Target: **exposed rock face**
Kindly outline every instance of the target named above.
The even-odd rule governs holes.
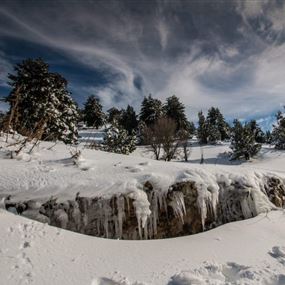
[[[168,191],[163,192],[154,188],[150,181],[146,181],[139,191],[115,195],[110,198],[98,197],[83,197],[78,194],[75,199],[60,203],[55,199],[51,199],[39,206],[36,202],[30,201],[13,204],[15,208],[19,207],[24,210],[22,214],[28,217],[49,223],[51,225],[89,235],[108,238],[131,239],[154,239],[174,237],[193,234],[204,231],[225,223],[253,217],[262,212],[279,207],[283,207],[285,203],[285,186],[283,181],[276,177],[267,177],[260,185],[258,191],[252,184],[238,180],[230,180],[226,183],[222,180],[218,180],[215,187],[203,185],[193,181],[186,181],[177,183],[171,186]]]
[[[265,189],[270,201],[275,205],[278,207],[284,207],[285,203],[285,186],[283,182],[277,177],[270,177],[267,179],[267,183],[265,185]]]

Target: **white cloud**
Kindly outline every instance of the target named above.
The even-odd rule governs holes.
[[[162,49],[165,49],[166,48],[169,34],[169,29],[168,31],[167,26],[164,21],[160,20],[159,20],[156,27],[157,27],[158,32],[160,37],[160,42]]]
[[[67,56],[79,62],[109,75],[109,84],[97,87],[92,86],[82,87],[84,92],[96,94],[101,98],[103,105],[108,108],[118,103],[121,108],[130,103],[138,108],[142,100],[142,96],[151,93],[156,97],[163,99],[175,93],[185,103],[191,119],[196,119],[197,113],[200,109],[204,110],[212,106],[218,106],[227,117],[242,117],[255,116],[260,117],[264,114],[273,112],[284,102],[285,88],[284,80],[285,68],[285,50],[284,45],[279,46],[263,44],[257,52],[245,55],[238,45],[220,42],[218,54],[207,55],[202,53],[203,42],[197,41],[190,42],[188,47],[176,34],[172,33],[167,21],[163,17],[154,19],[151,23],[156,30],[155,35],[161,47],[160,51],[146,36],[147,32],[142,23],[126,14],[111,21],[97,17],[91,17],[88,11],[75,11],[66,5],[64,15],[54,16],[52,23],[46,15],[26,15],[20,11],[11,12],[3,9],[1,13],[13,21],[13,25],[8,26],[4,31],[0,29],[0,33],[20,38],[24,38],[33,42],[48,45],[59,50]],[[268,5],[268,1],[241,1],[238,9],[242,12],[245,18],[258,16],[265,13],[264,6]],[[175,56],[167,53],[169,45],[174,42],[186,47],[180,54]],[[239,26],[240,29],[253,46],[259,44],[257,36],[252,36],[246,26]],[[267,16],[277,15],[273,26],[275,30],[283,27],[281,14],[273,9]],[[138,75],[143,81],[142,90],[137,89],[133,83]]]

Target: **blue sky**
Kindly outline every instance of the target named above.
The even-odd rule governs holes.
[[[206,110],[211,106],[218,106],[229,120],[235,118],[246,119],[257,118],[263,126],[270,126],[275,114],[285,103],[285,0],[217,0],[133,1],[98,1],[87,0],[83,1],[67,0],[63,1],[9,0],[2,0],[0,7],[0,95],[8,95],[7,74],[13,71],[13,65],[28,57],[41,57],[49,63],[51,70],[59,72],[69,81],[69,87],[75,100],[81,105],[91,93],[99,96],[106,109],[113,106],[124,107],[129,103],[138,110],[143,97],[149,93],[162,100],[175,93],[186,105],[188,118],[195,120],[199,110]]]

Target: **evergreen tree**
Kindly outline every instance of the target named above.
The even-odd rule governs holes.
[[[265,141],[267,144],[271,144],[272,142],[272,135],[270,131],[268,129],[265,134]]]
[[[251,129],[250,124],[245,124],[244,127],[238,119],[234,120],[231,137],[231,146],[230,146],[233,152],[231,159],[236,160],[234,159],[239,159],[243,157],[247,160],[248,160],[259,152],[261,148],[261,145],[255,142],[255,139],[254,134]]]
[[[223,141],[230,138],[230,127],[228,123],[225,120],[223,115],[218,108],[216,108],[217,120],[217,127],[219,130],[221,136],[221,140]]]
[[[277,124],[274,127],[272,133],[272,141],[275,145],[276,150],[277,149],[284,150],[285,148],[285,114],[283,114],[279,111],[276,116],[277,120]],[[285,106],[284,107],[285,109]]]
[[[207,135],[208,133],[207,142],[210,144],[215,144],[219,141],[221,141],[221,134],[217,125],[216,124],[212,124],[208,123],[207,126]]]
[[[230,137],[228,135],[229,131],[229,127],[219,109],[217,108],[211,107],[208,111],[207,119],[208,137],[208,142],[211,143],[215,143],[220,140],[224,140]]]
[[[186,129],[188,124],[187,119],[185,113],[185,108],[184,104],[180,102],[179,98],[176,96],[174,95],[166,99],[166,103],[164,106],[164,112],[165,116],[175,121],[177,127],[177,131],[182,129]]]
[[[197,134],[200,144],[207,144],[208,140],[207,141],[208,135],[208,133],[206,120],[204,115],[202,111],[201,110],[198,114],[198,123]]]
[[[8,113],[9,118],[8,123],[8,129],[13,129],[21,134],[32,138],[36,137],[39,139],[61,140],[67,143],[74,143],[77,139],[78,134],[77,131],[78,113],[75,104],[70,95],[70,93],[67,89],[67,81],[59,74],[49,72],[49,66],[41,59],[28,59],[15,66],[15,74],[9,74],[10,85],[12,89],[7,99],[10,105],[10,109]]]
[[[123,154],[129,154],[135,150],[136,148],[136,136],[134,133],[128,136],[128,132],[120,126],[116,125],[111,125],[107,131],[106,137],[104,139],[104,150],[110,152],[118,153]]]
[[[120,122],[120,124],[123,128],[127,130],[129,135],[133,133],[137,129],[138,125],[137,117],[136,113],[133,108],[129,105],[128,105],[126,110],[123,110]]]
[[[157,99],[152,98],[152,97],[150,94],[149,96],[144,98],[142,103],[141,105],[141,109],[140,113],[139,118],[140,121],[145,123],[147,125],[145,126],[150,126],[154,124],[158,119],[162,117],[163,113],[163,107],[161,101]]]
[[[187,121],[187,123],[186,128],[185,128],[188,133],[189,133],[191,137],[195,134],[196,130],[195,124],[193,122],[189,121]]]
[[[107,122],[111,124],[116,124],[120,122],[121,120],[122,115],[123,111],[124,110],[120,110],[115,107],[113,107],[108,110],[107,111]]]
[[[256,142],[261,143],[265,143],[265,139],[266,140],[264,132],[263,132],[257,123],[256,120],[252,120],[249,122],[249,126],[254,136]]]
[[[88,127],[93,127],[98,128],[102,126],[104,124],[105,120],[105,115],[103,111],[102,110],[102,105],[100,104],[100,100],[93,95],[92,95],[90,96],[89,96],[85,104],[84,109],[84,118],[86,123]]]

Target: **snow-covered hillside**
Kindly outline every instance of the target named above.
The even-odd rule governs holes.
[[[140,183],[149,179],[153,181],[162,191],[166,191],[169,186],[182,179],[190,171],[198,179],[202,173],[210,178],[214,174],[231,174],[242,177],[251,177],[256,173],[276,173],[285,178],[285,152],[275,150],[269,147],[264,147],[259,157],[249,162],[231,162],[225,154],[230,151],[228,144],[213,146],[203,146],[203,152],[205,160],[204,165],[200,164],[201,151],[199,146],[194,145],[191,150],[190,159],[188,163],[181,161],[166,162],[153,160],[148,149],[140,146],[135,152],[129,156],[87,149],[83,144],[77,148],[81,150],[82,155],[76,166],[72,160],[70,151],[75,149],[59,143],[54,147],[50,148],[54,144],[49,142],[42,142],[31,154],[23,153],[16,159],[9,159],[10,152],[4,147],[0,150],[0,178],[1,184],[0,195],[9,194],[15,195],[18,199],[41,198],[48,198],[52,195],[65,199],[74,197],[78,191],[84,196],[108,196],[116,192],[121,193],[128,191],[135,182]],[[0,136],[0,147],[5,145],[4,138]]]
[[[30,154],[24,153],[16,159],[9,159],[9,152],[3,139],[1,143],[0,158],[0,195],[3,209],[5,196],[12,195],[13,201],[26,201],[31,199],[44,202],[52,196],[62,201],[75,198],[77,191],[84,197],[108,197],[124,193],[130,195],[138,212],[137,217],[143,226],[151,213],[141,186],[148,181],[162,193],[167,192],[172,185],[185,181],[192,181],[196,182],[199,198],[201,217],[208,208],[204,202],[209,201],[214,205],[217,200],[216,191],[221,191],[221,185],[244,185],[251,196],[249,201],[259,216],[253,219],[228,224],[207,232],[191,236],[171,239],[146,241],[127,241],[107,240],[83,235],[48,226],[4,211],[0,211],[0,284],[49,284],[51,280],[55,284],[123,285],[130,284],[180,285],[197,284],[251,284],[278,285],[285,284],[285,231],[283,227],[285,216],[282,210],[266,213],[271,209],[276,209],[267,197],[262,185],[266,177],[277,177],[284,182],[285,153],[265,146],[262,150],[260,156],[251,162],[237,163],[230,163],[226,155],[229,150],[228,145],[212,146],[203,147],[205,161],[204,165],[199,164],[201,152],[200,147],[194,145],[191,152],[190,161],[186,163],[180,161],[172,162],[156,161],[151,158],[146,148],[139,148],[134,154],[127,156],[86,149],[83,145],[78,147],[82,154],[75,164],[71,157],[70,150],[75,151],[60,143],[51,149],[52,143],[43,142]],[[244,217],[247,217],[248,204],[243,204]],[[176,210],[182,209],[183,203]]]

